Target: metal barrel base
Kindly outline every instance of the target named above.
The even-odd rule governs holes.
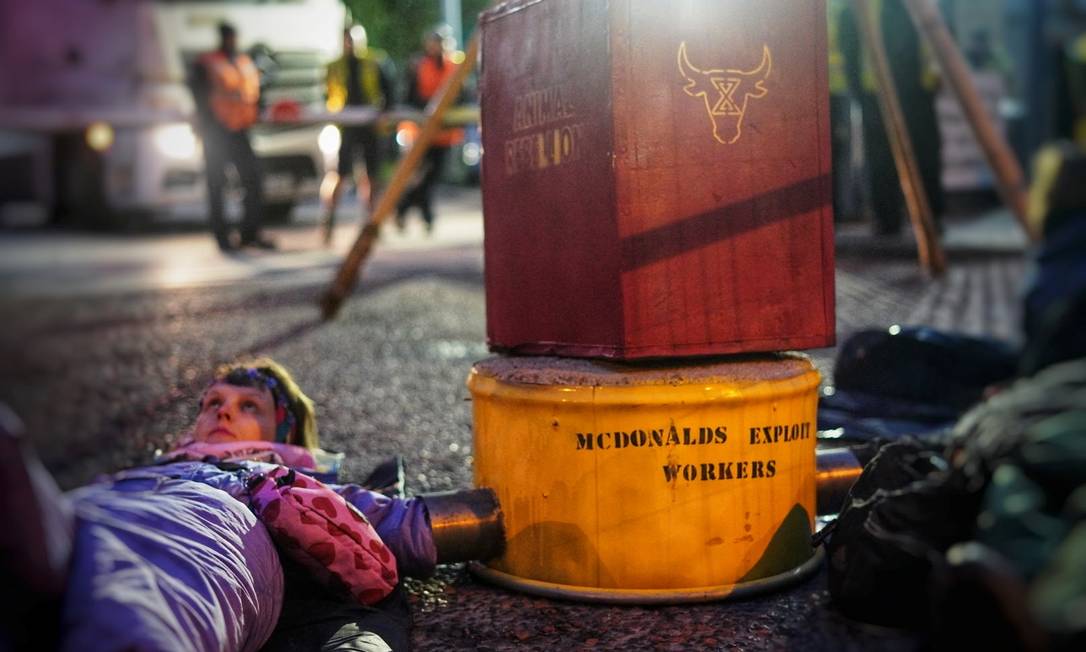
[[[628,589],[633,602],[707,600],[721,599],[755,578],[785,576],[811,558],[810,537],[816,512],[815,460],[818,374],[808,357],[795,354],[769,354],[736,358],[637,364],[561,358],[492,358],[476,363],[467,382],[473,398],[475,486],[493,488],[503,512],[507,549],[487,566],[513,577],[515,585],[555,588],[562,597],[619,601]],[[656,554],[644,554],[644,547],[630,542],[652,542]]]
[[[773,576],[736,584],[677,589],[607,589],[595,587],[564,585],[522,578],[490,568],[479,562],[469,562],[468,567],[472,574],[487,582],[506,589],[545,598],[602,604],[637,605],[665,605],[708,602],[730,599],[740,599],[778,590],[806,579],[815,573],[822,565],[825,555],[823,548],[819,547],[808,560],[799,566]]]

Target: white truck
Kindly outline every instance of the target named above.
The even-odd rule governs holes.
[[[217,23],[225,20],[237,26],[240,49],[249,52],[262,71],[262,93],[266,107],[291,99],[304,111],[321,112],[323,105],[324,66],[340,53],[345,12],[338,0],[0,0],[0,203],[27,202],[44,207],[52,218],[85,226],[111,225],[138,215],[203,215],[206,192],[201,144],[193,128],[194,104],[188,82],[191,65],[200,54],[217,46]],[[318,125],[290,126],[268,124],[252,128],[252,144],[264,167],[267,216],[285,219],[297,199],[314,194],[338,143],[335,132]]]

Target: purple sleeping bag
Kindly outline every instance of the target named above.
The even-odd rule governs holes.
[[[274,546],[264,527],[247,508],[245,478],[275,466],[257,462],[239,462],[227,470],[205,462],[180,462],[121,472],[99,483],[69,493],[78,520],[63,618],[62,650],[256,650],[267,640],[276,624],[283,599],[282,569]],[[396,557],[401,575],[426,576],[433,572],[437,558],[424,504],[419,499],[393,499],[350,485],[328,485],[369,518],[381,538]]]
[[[267,640],[275,626],[283,599],[283,575],[274,546],[264,527],[245,506],[222,491],[200,483],[136,471],[70,493],[77,516],[76,536],[63,617],[62,650],[190,651],[257,650]]]

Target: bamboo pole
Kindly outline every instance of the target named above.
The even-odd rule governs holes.
[[[879,85],[877,95],[892,152],[918,248],[918,257],[921,267],[930,274],[937,276],[945,272],[946,260],[942,247],[936,236],[929,202],[924,190],[896,89],[891,74],[877,18],[872,12],[868,0],[851,0],[859,27]]]
[[[323,319],[329,320],[335,317],[344,301],[356,285],[362,266],[367,259],[379,234],[380,226],[395,207],[437,133],[442,129],[445,114],[459,94],[464,82],[474,65],[478,54],[480,30],[476,30],[469,42],[464,61],[431,100],[425,111],[427,118],[411,148],[398,165],[389,184],[340,267],[332,283],[319,300]]]
[[[948,30],[935,4],[930,0],[905,0],[906,7],[917,29],[928,41],[989,163],[996,176],[998,190],[1004,202],[1011,210],[1029,237],[1035,241],[1038,235],[1031,228],[1027,218],[1027,194],[1023,172],[1006,142],[997,131],[980,98],[967,65]]]

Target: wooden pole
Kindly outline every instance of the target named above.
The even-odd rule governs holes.
[[[995,173],[998,191],[1031,240],[1036,240],[1038,236],[1031,228],[1027,218],[1027,194],[1023,172],[1012,152],[993,124],[974,85],[969,69],[947,28],[936,5],[930,0],[905,0],[905,4],[917,29],[928,41],[992,169]]]
[[[936,276],[944,273],[946,265],[945,254],[936,236],[929,202],[924,190],[899,100],[887,59],[877,16],[873,15],[868,0],[851,0],[859,27],[879,85],[877,96],[913,230],[918,246],[918,256],[921,267],[929,273]]]
[[[380,226],[397,204],[434,138],[443,127],[444,116],[459,94],[464,82],[474,65],[478,54],[480,29],[472,35],[465,55],[465,59],[431,100],[425,111],[427,118],[411,148],[398,165],[389,184],[340,267],[332,283],[322,296],[320,302],[323,319],[328,320],[336,316],[343,302],[356,285],[359,274],[379,234]]]

